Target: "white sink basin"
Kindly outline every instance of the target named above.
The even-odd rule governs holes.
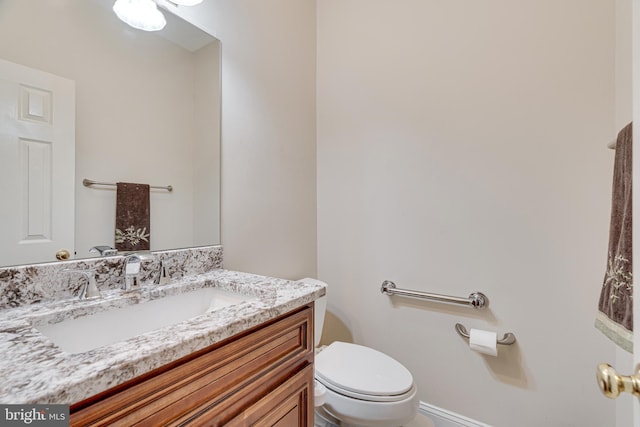
[[[66,320],[58,323],[35,326],[37,330],[43,334],[64,351],[72,354],[85,352],[103,346],[119,342],[150,331],[175,324],[208,312],[254,299],[254,297],[210,288],[203,288],[183,293],[169,296],[155,300]]]

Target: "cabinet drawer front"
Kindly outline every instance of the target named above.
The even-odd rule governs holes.
[[[308,365],[294,376],[282,384],[270,394],[262,399],[229,422],[224,425],[228,427],[259,426],[280,426],[284,427],[297,426],[313,426],[313,405],[311,401],[313,390],[314,371],[312,365]]]
[[[249,333],[213,346],[145,376],[143,381],[119,388],[86,406],[82,404],[72,406],[71,425],[167,425],[173,420],[179,419],[204,406],[226,408],[235,407],[233,401],[242,401],[243,389],[269,373],[298,369],[313,358],[313,311],[311,307],[306,307],[301,310]],[[235,408],[239,412],[245,408]]]

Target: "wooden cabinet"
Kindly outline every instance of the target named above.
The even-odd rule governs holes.
[[[77,404],[71,406],[71,426],[77,426],[245,426],[249,425],[270,426],[313,426],[313,303],[258,327],[193,354]]]
[[[280,427],[303,426],[313,426],[313,415],[311,397],[313,393],[313,365],[308,365],[293,377],[282,384],[271,393],[233,419],[226,425],[230,427],[251,426],[275,426]]]

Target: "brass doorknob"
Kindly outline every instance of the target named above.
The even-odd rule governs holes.
[[[635,374],[629,376],[619,375],[615,369],[611,365],[604,363],[598,365],[596,372],[596,376],[600,389],[605,396],[612,399],[618,397],[623,392],[629,392],[636,396],[640,396],[640,365],[637,366]]]
[[[57,251],[55,255],[57,260],[68,260],[70,256],[70,254],[68,250],[64,249],[61,249]]]

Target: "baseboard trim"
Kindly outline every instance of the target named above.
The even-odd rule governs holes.
[[[483,423],[444,409],[421,401],[419,407],[419,412],[432,419],[437,427],[491,427],[490,425]]]

